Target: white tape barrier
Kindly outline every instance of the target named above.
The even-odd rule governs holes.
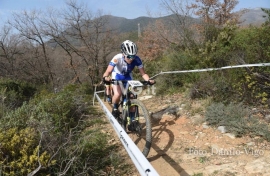
[[[236,68],[251,67],[255,67],[270,66],[270,63],[260,63],[256,64],[248,64],[242,65],[228,66],[217,68],[210,68],[202,69],[190,70],[174,71],[170,71],[162,72],[162,71],[159,73],[151,77],[150,79],[152,79],[159,75],[165,74],[180,73],[198,72],[214,71],[218,70],[229,69]]]
[[[97,99],[106,115],[109,121],[113,127],[120,140],[125,148],[131,159],[135,165],[137,169],[142,176],[157,176],[159,175],[146,158],[127,134],[123,129],[116,119],[115,119],[111,113],[104,104],[103,102],[98,95],[98,93],[102,93],[105,91],[98,91],[100,92],[95,92],[95,95],[94,95]]]

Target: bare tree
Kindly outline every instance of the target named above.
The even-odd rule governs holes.
[[[119,43],[116,44],[118,35],[114,35],[112,30],[108,26],[109,16],[104,16],[101,10],[94,14],[89,10],[85,4],[77,4],[75,0],[66,1],[66,7],[62,10],[49,9],[45,12],[35,10],[29,11],[24,11],[21,13],[14,13],[13,18],[9,20],[9,24],[16,32],[16,37],[11,48],[10,40],[7,35],[11,35],[8,29],[3,31],[1,35],[0,51],[2,74],[10,74],[29,79],[35,79],[40,82],[53,85],[53,87],[57,87],[60,79],[66,83],[70,81],[76,82],[89,81],[93,85],[100,81],[102,73],[108,63],[107,58]]]
[[[192,4],[189,8],[194,10],[194,14],[202,19],[202,23],[197,26],[199,31],[203,34],[203,39],[204,41],[213,40],[217,35],[216,33],[216,29],[221,28],[227,23],[234,24],[232,25],[240,23],[240,18],[241,14],[245,12],[245,10],[243,10],[238,13],[233,12],[234,8],[238,4],[239,0],[225,0],[221,1],[217,0],[196,0],[196,2]]]
[[[231,23],[235,23],[239,22],[239,14],[233,12],[233,10],[238,3],[240,1],[236,0],[223,0],[223,2],[221,2],[218,0],[197,0],[196,3],[192,7],[196,9],[195,11],[195,15],[202,17],[205,23],[212,24],[219,26],[221,26],[225,24],[226,22],[230,21]]]
[[[185,47],[190,48],[191,46],[194,47],[195,43],[196,32],[194,28],[193,27],[194,24],[198,22],[196,19],[192,18],[193,13],[193,9],[189,8],[190,4],[191,6],[191,1],[189,0],[161,0],[161,6],[170,14],[172,14],[172,17],[170,21],[170,27],[177,31],[179,42],[181,45]]]
[[[102,70],[104,63],[105,59],[113,50],[113,46],[115,42],[112,31],[107,27],[108,21],[108,17],[102,15],[100,11],[95,15],[88,10],[86,5],[82,4],[78,4],[74,1],[67,1],[67,9],[60,12],[56,13],[51,12],[48,18],[43,22],[43,28],[47,35],[51,37],[51,41],[55,43],[57,47],[62,48],[65,52],[69,59],[69,67],[73,70],[75,79],[80,82],[85,76],[83,75],[87,75],[90,80],[91,84],[93,85],[100,80]],[[58,18],[54,18],[56,14]]]
[[[168,30],[162,21],[156,21],[155,23],[151,24],[150,24],[144,29],[143,36],[139,38],[138,44],[139,50],[139,54],[144,56],[144,60],[153,60],[160,56],[164,50],[165,50],[174,42],[176,38],[172,37],[177,35],[175,33],[173,36],[172,31]],[[158,30],[153,30],[153,29],[157,29]]]
[[[184,49],[191,48],[196,46],[196,31],[193,27],[194,23],[197,21],[191,17],[193,12],[192,11],[193,9],[188,8],[189,1],[185,0],[160,0],[160,6],[171,15],[166,17],[167,21],[163,20],[162,19],[153,24],[149,24],[143,31],[143,36],[140,38],[138,43],[140,47],[140,52],[144,55],[149,59],[153,59],[158,57],[163,51],[169,48],[180,48]]]
[[[42,32],[41,25],[40,17],[43,15],[42,12],[36,11],[34,10],[30,12],[25,11],[22,13],[15,13],[14,12],[12,21],[9,21],[9,24],[17,30],[20,36],[24,39],[28,40],[32,44],[33,48],[33,53],[32,57],[36,59],[39,62],[40,66],[39,70],[35,70],[38,71],[40,75],[41,74],[42,74],[44,83],[53,83],[54,78],[54,74],[51,68],[52,62],[47,48],[46,43],[47,36]]]
[[[4,26],[1,31],[0,36],[0,64],[0,71],[2,76],[10,77],[12,78],[16,78],[16,64],[15,66],[16,58],[20,55],[19,46],[20,40],[16,35],[12,35],[12,30],[11,26]]]

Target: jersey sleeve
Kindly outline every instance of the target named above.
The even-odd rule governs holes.
[[[120,59],[116,56],[114,56],[110,62],[109,65],[114,66],[116,66],[119,61],[117,60]]]
[[[142,60],[138,57],[136,57],[136,66],[139,68],[143,68],[143,65]]]

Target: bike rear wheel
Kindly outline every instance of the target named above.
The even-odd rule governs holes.
[[[152,131],[151,122],[148,111],[145,106],[142,102],[136,99],[131,99],[130,101],[131,103],[130,108],[136,107],[135,108],[135,121],[131,122],[132,128],[131,132],[128,128],[127,116],[128,117],[129,117],[127,109],[123,109],[122,113],[123,121],[121,125],[122,125],[122,127],[127,133],[144,155],[146,158],[149,153],[151,147],[152,139]]]

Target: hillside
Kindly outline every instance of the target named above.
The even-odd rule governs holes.
[[[157,17],[140,17],[133,19],[128,19],[123,17],[109,16],[109,26],[118,31],[119,33],[137,31],[138,29],[139,22],[142,29],[148,25],[148,24],[153,23],[157,20],[163,20],[164,22],[168,22],[171,17],[173,17],[173,15],[167,15],[169,16]],[[262,8],[257,8],[255,9],[248,9],[246,13],[245,13],[241,16],[240,21],[242,21],[241,26],[244,26],[252,24],[253,25],[260,25],[267,20],[262,16],[266,14],[260,9]],[[199,22],[199,19],[193,18],[191,17],[189,18],[195,22]]]
[[[176,18],[176,16],[174,15],[167,15],[169,16],[159,17],[140,17],[133,19],[127,19],[123,17],[108,16],[106,17],[109,17],[109,26],[113,29],[120,33],[130,32],[137,31],[138,29],[138,25],[139,23],[142,31],[148,24],[154,23],[156,20],[160,20],[162,21],[166,24],[168,25],[172,18]],[[199,22],[199,20],[195,18],[189,17],[188,16],[189,20],[190,20],[194,22],[194,23]]]
[[[255,9],[250,9],[245,13],[241,16],[240,20],[243,21],[242,24],[243,26],[251,24],[256,25],[260,25],[267,20],[265,19],[267,18],[263,18],[264,15],[267,15],[260,9],[262,8],[257,8]]]
[[[124,17],[119,17],[110,15],[106,15],[101,17],[102,18],[104,17],[108,19],[107,29],[108,28],[113,29],[116,33],[120,34],[122,33],[137,32],[138,30],[138,24],[140,24],[140,28],[142,32],[143,31],[145,27],[152,23],[153,23],[157,20],[159,20],[163,21],[166,25],[170,25],[170,23],[173,19],[178,18],[174,15],[170,15],[161,17],[140,17],[133,19],[128,19]],[[258,26],[267,20],[262,16],[266,14],[260,9],[262,8],[257,8],[255,9],[250,9],[245,13],[241,16],[240,21],[242,21],[243,22],[239,25],[242,26],[253,25]],[[196,18],[188,17],[189,22],[194,23],[199,23],[200,19]],[[55,47],[56,45],[55,41],[49,40],[50,46]],[[66,37],[73,41],[73,44],[79,42],[73,39],[70,39],[70,37]],[[72,31],[74,30],[70,28],[65,30],[66,31]]]

